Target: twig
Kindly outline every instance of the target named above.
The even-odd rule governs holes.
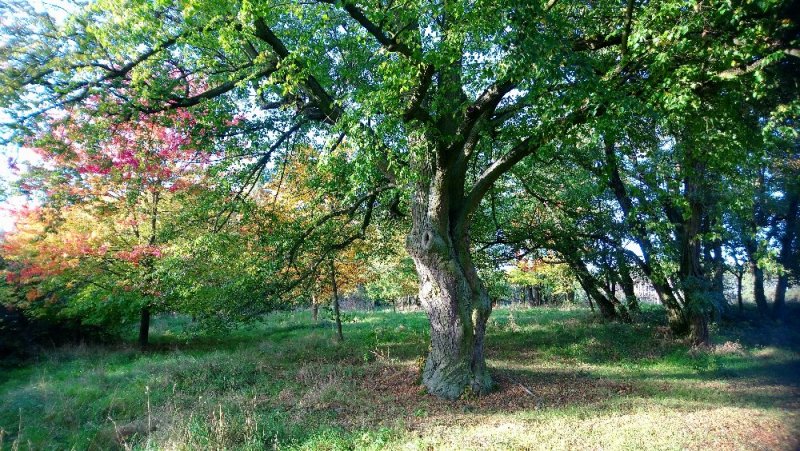
[[[507,379],[507,380],[516,384],[520,387],[530,396],[536,398],[536,396],[533,392],[520,382],[514,378],[506,374],[503,374],[503,377]]]

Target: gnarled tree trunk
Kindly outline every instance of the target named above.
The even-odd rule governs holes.
[[[679,273],[682,291],[685,299],[684,316],[689,328],[689,338],[693,345],[700,346],[707,346],[710,342],[708,323],[708,305],[711,294],[711,288],[709,282],[704,276],[700,262],[701,250],[699,235],[704,206],[702,189],[697,182],[699,175],[704,173],[703,166],[700,162],[695,162],[693,175],[685,178],[684,184],[686,197],[690,207],[690,215],[681,223],[676,223],[676,233],[681,252],[680,257]]]
[[[412,229],[407,239],[407,249],[415,264],[420,282],[419,299],[430,320],[431,345],[422,374],[422,381],[431,394],[449,399],[455,399],[463,395],[481,395],[490,392],[492,381],[485,363],[484,348],[486,325],[492,306],[488,292],[479,277],[471,258],[468,225],[468,218],[463,209],[463,181],[457,168],[439,166],[431,171],[430,179],[419,181],[412,206]]]
[[[443,398],[454,399],[466,394],[484,395],[491,389],[492,381],[486,367],[484,352],[484,342],[486,323],[491,311],[491,303],[486,289],[478,277],[468,252],[466,236],[443,235],[431,227],[415,228],[408,240],[408,247],[416,266],[420,281],[420,300],[431,322],[431,347],[425,363],[422,380],[429,392]]]

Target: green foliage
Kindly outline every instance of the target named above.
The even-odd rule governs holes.
[[[486,287],[490,297],[493,300],[500,300],[508,298],[511,291],[511,287],[504,271],[491,269],[483,269],[479,274]]]
[[[371,275],[370,280],[365,286],[366,292],[369,297],[376,300],[392,302],[402,297],[413,296],[417,294],[418,286],[418,282],[416,273],[413,262],[409,257],[400,255],[395,257],[394,261],[383,258],[372,262],[370,267]]]
[[[544,289],[553,294],[563,294],[575,290],[576,281],[574,276],[569,268],[566,264],[554,263],[549,263],[545,261],[532,265],[525,265],[525,261],[519,266],[511,269],[507,274],[508,281],[513,284],[523,286],[532,286]]]
[[[542,267],[535,275],[512,273],[510,279],[558,294],[573,291],[577,276],[585,287],[627,279],[631,268],[660,287],[671,315],[706,311],[706,302],[683,304],[680,299],[693,293],[692,277],[711,278],[722,257],[711,248],[729,231],[751,246],[750,258],[767,267],[775,247],[770,238],[785,207],[765,201],[785,188],[796,172],[776,170],[796,155],[797,83],[797,24],[787,1],[706,2],[675,0],[648,2],[405,1],[401,2],[155,0],[124,2],[100,0],[76,6],[61,20],[14,1],[0,7],[13,22],[0,30],[0,113],[10,119],[0,132],[15,143],[49,152],[55,170],[33,168],[26,189],[54,211],[19,249],[19,275],[30,260],[45,268],[18,297],[19,304],[35,312],[53,307],[91,322],[119,323],[143,306],[195,315],[218,328],[326,292],[329,276],[338,271],[348,289],[362,282],[373,296],[390,300],[414,291],[414,270],[402,254],[403,234],[412,229],[411,249],[429,227],[441,246],[420,246],[416,265],[458,262],[462,279],[478,271],[493,298],[504,296],[509,288],[499,268],[524,256],[552,255],[567,264]],[[196,191],[166,195],[180,184],[162,179],[157,160],[139,158],[119,172],[114,157],[92,160],[124,134],[159,118],[134,151],[182,127],[173,116],[190,120],[176,149],[206,157],[201,170],[186,179],[200,186]],[[56,231],[69,230],[95,245],[85,226],[61,216],[85,214],[116,247],[133,246],[147,258],[110,262],[104,253],[72,253],[68,270],[57,272],[34,243],[61,238]],[[118,234],[119,219],[154,211],[161,192],[168,201],[167,220],[142,221],[141,230]],[[114,184],[114,189],[86,194],[80,189],[91,182],[88,173]],[[761,203],[774,221],[755,217]],[[91,164],[70,165],[87,154]],[[46,188],[72,187],[56,195]]]

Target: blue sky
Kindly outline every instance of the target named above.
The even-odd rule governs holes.
[[[8,189],[19,177],[18,173],[9,167],[9,159],[16,162],[21,170],[25,169],[26,163],[37,161],[37,156],[29,150],[22,149],[15,145],[7,145],[0,147],[0,184],[3,189]],[[17,208],[28,202],[24,196],[16,195],[13,189],[8,192],[10,196],[0,202],[0,232],[8,231],[13,228],[14,219],[10,212],[11,209]]]
[[[23,149],[16,145],[1,145],[0,150],[0,189],[7,190],[19,177],[17,173],[9,167],[9,160],[16,162],[20,170],[25,170],[26,163],[35,162],[39,159],[32,151]],[[14,190],[10,190],[8,199],[0,199],[0,233],[13,229],[14,219],[10,213],[10,209],[17,208],[28,202],[24,196],[14,195]],[[66,10],[72,8],[68,2],[53,0],[28,0],[28,4],[38,11],[46,11],[57,21],[63,20],[66,15]],[[0,110],[0,123],[9,121],[9,116]],[[9,20],[13,20],[13,13],[8,10],[0,10],[0,12],[12,15]]]

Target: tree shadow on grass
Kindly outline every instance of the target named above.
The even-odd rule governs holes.
[[[515,311],[498,315],[487,339],[489,365],[496,383],[496,390],[481,398],[444,401],[425,394],[419,382],[418,370],[411,365],[386,364],[375,371],[363,387],[377,398],[384,397],[389,404],[403,406],[406,416],[421,410],[443,413],[458,413],[466,410],[485,413],[534,411],[569,408],[602,408],[635,400],[675,405],[721,407],[798,410],[800,401],[798,378],[800,362],[796,355],[796,333],[779,330],[792,324],[773,325],[768,337],[790,337],[782,340],[765,340],[764,335],[751,337],[744,348],[725,343],[742,330],[725,331],[716,341],[727,344],[707,350],[693,350],[683,343],[671,338],[660,323],[619,324],[599,322],[587,315],[577,316],[572,311],[562,315],[549,313],[543,322],[535,310]],[[777,349],[779,356],[763,355],[757,348],[765,345]],[[752,352],[747,348],[752,343],[757,349]]]
[[[693,377],[685,378],[680,374],[663,375],[655,373],[648,378],[602,377],[588,371],[521,370],[493,366],[491,370],[495,383],[495,389],[486,396],[447,401],[425,394],[416,370],[407,366],[387,366],[373,371],[364,389],[372,393],[375,399],[383,399],[391,405],[403,407],[408,416],[423,408],[430,413],[459,413],[467,411],[479,413],[508,413],[579,407],[610,409],[615,404],[640,400],[664,403],[675,401],[680,405],[700,404],[714,407],[775,408],[798,409],[798,390],[787,387],[752,384],[722,384],[717,381],[697,381]]]

